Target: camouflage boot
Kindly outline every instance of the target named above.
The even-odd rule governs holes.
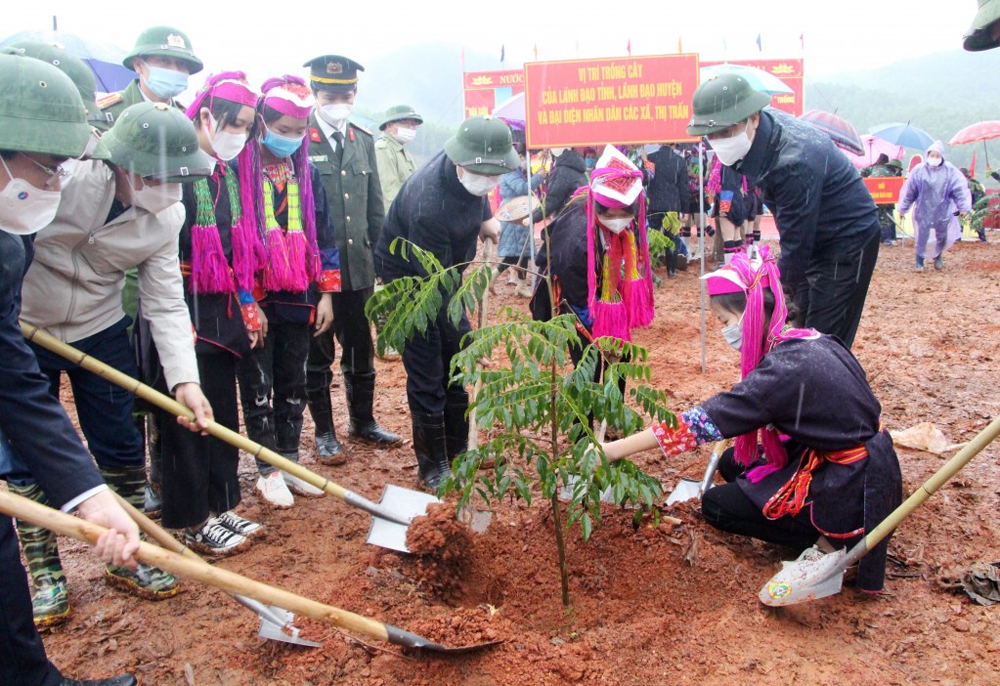
[[[147,564],[139,563],[137,569],[133,570],[123,566],[119,567],[111,565],[106,566],[105,577],[109,584],[143,598],[158,600],[176,595],[179,590],[179,584],[175,577],[168,572]],[[141,511],[144,503],[145,473],[144,468],[130,469],[100,469],[101,473],[106,483],[131,505]],[[140,538],[146,538],[141,533]]]
[[[48,627],[61,623],[69,617],[70,611],[65,577],[59,558],[56,535],[45,528],[17,520],[16,527],[21,546],[28,564],[33,589],[32,600],[34,624],[38,627]],[[42,489],[35,483],[24,486],[7,484],[11,492],[44,505],[48,505],[48,501]]]

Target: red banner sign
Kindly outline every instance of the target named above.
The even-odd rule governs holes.
[[[526,129],[528,146],[533,148],[599,146],[609,143],[624,144],[689,141],[696,140],[686,134],[686,127],[691,117],[690,102],[699,82],[698,55],[692,54],[531,63],[525,64]]]
[[[863,179],[876,204],[894,204],[898,202],[901,189],[905,181],[905,177],[869,177]]]
[[[466,118],[471,116],[491,113],[495,107],[514,95],[524,91],[524,72],[520,70],[502,70],[504,71],[464,72],[463,77],[464,109]]]
[[[751,67],[765,71],[780,79],[791,89],[793,93],[772,95],[771,106],[797,117],[804,113],[804,59],[751,59],[749,60],[731,60],[727,63]],[[722,64],[722,62],[703,62],[701,66],[712,66]]]

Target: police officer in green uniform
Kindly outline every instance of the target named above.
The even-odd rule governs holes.
[[[330,330],[312,339],[307,367],[307,394],[310,411],[316,427],[317,458],[326,464],[342,464],[347,459],[335,434],[330,398],[335,335],[341,346],[341,364],[350,417],[349,435],[376,445],[394,445],[401,442],[401,437],[382,428],[374,418],[373,407],[375,383],[374,348],[370,324],[364,312],[365,304],[372,294],[375,281],[373,252],[385,216],[372,133],[348,121],[354,102],[361,65],[343,56],[325,55],[304,63],[311,69],[310,84],[316,99],[315,109],[309,120],[309,158],[320,172],[335,227],[335,239],[340,255],[342,292],[333,294],[334,321]]]
[[[204,66],[201,60],[194,55],[187,35],[175,28],[167,26],[154,26],[143,31],[138,38],[135,45],[122,61],[125,67],[134,70],[139,76],[123,91],[109,95],[98,102],[103,117],[97,126],[103,130],[110,128],[127,107],[145,101],[166,103],[181,107],[174,98],[188,88],[188,76],[200,72]]]
[[[20,281],[31,258],[31,234],[46,226],[57,211],[64,171],[60,165],[70,158],[107,157],[108,152],[93,134],[76,85],[56,67],[40,60],[6,54],[0,57],[0,231],[0,430],[21,449],[26,465],[48,492],[51,504],[68,512],[76,509],[86,519],[114,530],[97,542],[97,549],[107,562],[135,564],[131,557],[138,545],[138,530],[108,491],[57,398],[53,397],[18,326]],[[46,656],[44,645],[33,623],[31,601],[10,516],[0,514],[0,577],[3,581],[3,598],[0,602],[0,685],[31,684],[71,686],[132,686],[137,682],[132,674],[86,681],[65,678]]]

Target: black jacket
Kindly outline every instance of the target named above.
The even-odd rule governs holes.
[[[648,156],[648,160],[654,164],[655,168],[653,176],[648,185],[649,212],[653,213],[672,212],[684,212],[688,211],[689,184],[690,178],[686,162],[683,158],[667,146],[663,146]]]
[[[845,155],[835,147],[827,135],[785,113],[768,108],[761,111],[760,122],[749,153],[734,167],[760,189],[763,202],[773,212],[780,239],[781,256],[779,266],[783,283],[796,294],[808,291],[806,273],[815,255],[845,252],[863,245],[880,230],[875,204],[859,174]]]
[[[585,163],[583,159],[575,150],[568,148],[556,159],[548,178],[544,203],[544,217],[554,217],[563,209],[577,189],[588,184]],[[534,221],[542,221],[543,211],[540,209],[535,212]]]
[[[545,230],[548,235],[547,246],[543,245],[536,256],[536,264],[543,273],[549,273],[559,284],[561,297],[580,317],[588,327],[592,322],[588,304],[589,295],[588,276],[588,248],[586,202],[575,202],[566,208]],[[598,239],[594,257],[599,264],[603,257],[604,249]],[[559,309],[564,313],[568,312],[564,306]],[[598,289],[601,280],[598,272]]]
[[[403,184],[384,221],[375,252],[376,273],[386,281],[405,276],[427,276],[426,272],[415,258],[411,260],[403,259],[398,248],[395,255],[389,250],[394,239],[403,238],[431,253],[447,268],[473,259],[482,222],[492,217],[492,211],[487,198],[474,196],[464,189],[457,177],[456,167],[442,151],[431,159]]]

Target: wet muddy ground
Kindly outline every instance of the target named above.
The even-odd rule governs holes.
[[[941,579],[959,575],[975,562],[1000,560],[1000,450],[992,445],[900,527],[890,546],[888,594],[870,598],[849,587],[834,597],[781,610],[762,607],[756,593],[792,551],[716,532],[702,521],[696,504],[677,504],[669,511],[683,523],[632,529],[630,513],[607,508],[603,525],[585,545],[576,531],[567,536],[572,607],[563,608],[549,504],[500,504],[486,533],[475,535],[465,556],[451,556],[447,585],[422,560],[365,544],[370,517],[332,498],[298,499],[293,510],[267,509],[253,489],[256,468],[246,455],[242,462],[243,514],[266,525],[266,532],[250,550],[219,562],[219,566],[453,645],[500,640],[503,644],[478,653],[449,657],[413,654],[373,640],[351,636],[316,620],[298,619],[303,635],[323,644],[311,650],[257,638],[257,618],[222,592],[188,581],[178,597],[158,603],[137,600],[106,587],[98,565],[79,543],[61,539],[73,607],[72,619],[44,635],[48,654],[69,675],[92,678],[128,668],[138,673],[145,685],[421,685],[520,686],[550,684],[952,684],[1000,684],[1000,606],[985,609],[942,587]],[[959,243],[946,256],[946,270],[914,272],[912,246],[883,248],[854,349],[883,405],[885,425],[892,430],[932,421],[952,443],[968,441],[1000,411],[1000,244]],[[697,272],[681,272],[656,290],[657,317],[653,327],[635,337],[651,351],[654,384],[669,391],[678,412],[729,385],[738,373],[738,361],[719,334],[717,322],[708,321],[706,373],[702,373]],[[412,445],[382,451],[346,440],[351,459],[344,467],[322,467],[312,459],[311,423],[307,420],[302,442],[303,464],[377,501],[384,483],[417,488]],[[402,364],[379,362],[376,414],[382,423],[410,439]],[[652,451],[636,460],[669,491],[681,476],[701,476],[708,450],[667,461]],[[900,448],[905,490],[911,493],[950,456]],[[501,277],[491,316],[505,305],[527,308]],[[343,436],[347,414],[341,388],[333,391],[335,414]]]

